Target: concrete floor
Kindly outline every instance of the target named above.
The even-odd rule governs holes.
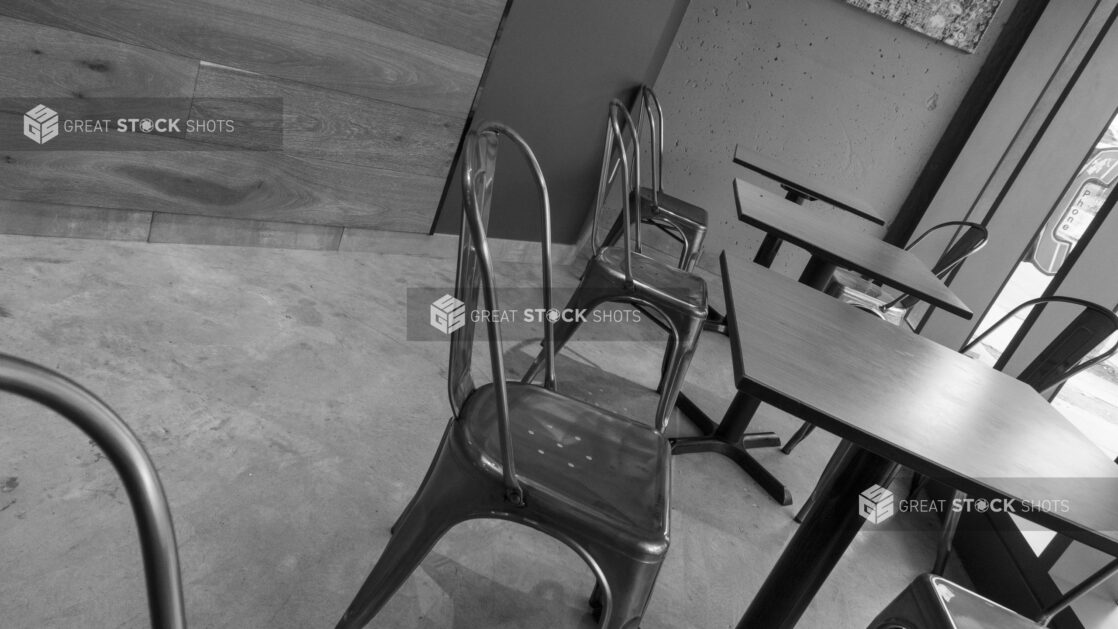
[[[100,394],[137,431],[159,469],[175,518],[191,627],[281,628],[332,627],[378,556],[394,519],[411,496],[432,457],[448,415],[445,342],[407,341],[404,323],[405,287],[452,285],[453,261],[412,256],[0,237],[0,350],[57,368]],[[0,553],[6,566],[0,584],[1,627],[146,627],[139,557],[131,514],[112,469],[88,440],[58,417],[7,396],[0,405]],[[466,524],[451,532],[370,626],[396,628],[593,627],[585,603],[593,577],[572,551],[540,534],[513,525],[486,521]],[[642,625],[647,629],[733,627],[793,531],[793,507],[778,507],[733,465],[711,454],[674,458],[672,548]],[[914,519],[906,531],[866,531],[860,534],[799,625],[808,628],[863,627],[912,577],[930,567],[935,523]],[[661,349],[649,329],[635,330],[631,341],[574,342],[558,364],[570,393],[637,418],[650,418]],[[717,416],[732,393],[727,339],[704,336],[685,389]],[[819,431],[790,457],[769,449],[755,455],[786,482],[798,501],[807,495],[836,441]],[[754,426],[788,436],[799,422],[764,406]],[[527,365],[534,342],[508,343],[510,370]],[[502,264],[503,278],[527,286],[533,265]],[[573,287],[576,275],[563,268],[559,284]],[[671,430],[685,433],[692,429],[678,421]]]

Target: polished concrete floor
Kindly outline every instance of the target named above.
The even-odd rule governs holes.
[[[454,261],[414,256],[0,237],[0,350],[65,372],[98,393],[132,425],[158,466],[175,518],[190,625],[201,628],[331,628],[386,543],[390,526],[422,478],[448,417],[445,341],[408,341],[404,321],[406,288],[451,285]],[[0,552],[5,567],[0,582],[0,627],[146,627],[139,557],[130,511],[112,469],[90,442],[61,419],[8,395],[0,403]],[[717,628],[734,626],[794,529],[794,507],[779,507],[733,465],[711,454],[674,458],[672,548],[642,625],[647,629]],[[396,628],[593,627],[584,602],[593,584],[591,573],[569,549],[539,534],[507,523],[478,521],[450,532],[370,626]],[[934,522],[913,520],[909,532],[867,531],[860,534],[799,625],[810,628],[862,628],[908,581],[931,564]],[[639,419],[651,417],[661,346],[648,322],[634,325],[628,340],[574,341],[558,364],[572,394]],[[711,334],[702,339],[685,390],[719,415],[732,393],[727,339]],[[798,501],[808,493],[836,441],[819,431],[789,457],[775,450],[756,451],[756,457],[786,481]],[[799,422],[765,406],[754,425],[788,436]],[[537,344],[513,339],[507,346],[510,369],[523,369]],[[502,264],[502,279],[528,287],[534,265]],[[573,287],[576,274],[562,268],[559,284]],[[677,420],[671,431],[685,434],[692,428]]]

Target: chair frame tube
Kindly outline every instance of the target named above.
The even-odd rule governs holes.
[[[516,473],[503,353],[503,344],[499,323],[488,317],[487,324],[492,372],[497,402],[498,426],[502,463],[502,471],[507,497],[515,506],[525,505],[524,491]],[[541,249],[543,284],[543,304],[546,313],[553,309],[552,290],[550,206],[548,190],[539,163],[523,138],[509,127],[500,123],[485,123],[467,138],[468,155],[476,154],[480,137],[488,135],[499,141],[500,136],[508,137],[520,148],[530,167],[536,181],[541,211],[542,240]],[[482,218],[482,211],[474,194],[476,171],[466,167],[463,174],[464,203],[464,219],[471,243],[478,257],[484,298],[488,309],[493,310],[499,309],[491,255]],[[555,390],[555,376],[554,321],[544,316],[545,387]],[[485,175],[493,178],[491,171]]]
[[[630,286],[634,281],[631,265],[631,252],[641,252],[640,228],[638,216],[633,213],[639,210],[640,165],[639,136],[636,135],[636,127],[628,110],[620,100],[614,99],[610,102],[602,164],[594,210],[591,239],[592,248],[599,252],[605,245],[598,245],[598,225],[600,214],[613,179],[610,173],[615,167],[611,158],[613,150],[617,149],[619,153],[618,160],[621,164],[623,189],[622,208],[624,249],[623,268],[627,282]],[[621,117],[623,117],[633,137],[634,154],[631,168],[622,130]]]
[[[1118,330],[1118,315],[1094,303],[1084,299],[1066,296],[1049,296],[1035,298],[1023,302],[1014,308],[984,331],[965,344],[959,351],[965,353],[972,349],[999,327],[1023,309],[1030,308],[1038,304],[1046,304],[1056,302],[1067,303],[1104,313],[1113,320],[1114,329]],[[1048,389],[1069,379],[1080,372],[1106,360],[1118,352],[1118,339],[1110,348],[1092,359],[1084,360],[1067,371],[1061,378],[1050,384]]]
[[[108,406],[91,392],[63,375],[16,357],[0,354],[0,390],[29,399],[53,410],[82,430],[105,454],[119,475],[129,498],[139,533],[148,597],[151,626],[158,629],[185,629],[186,625],[178,553],[169,506],[156,470],[140,441],[123,420]]]

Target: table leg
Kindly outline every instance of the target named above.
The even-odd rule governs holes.
[[[787,488],[748,453],[748,449],[763,447],[779,447],[781,440],[772,432],[745,433],[759,404],[760,400],[739,390],[720,422],[716,424],[684,394],[680,393],[677,399],[677,407],[706,435],[701,437],[682,437],[671,440],[673,455],[697,453],[717,453],[727,457],[735,462],[781,505],[790,505],[792,501],[790,493]]]
[[[799,277],[799,282],[821,291],[825,290],[831,279],[836,268],[835,264],[819,257],[812,256]]]
[[[756,253],[753,262],[767,268],[770,267],[776,256],[783,241],[779,237],[766,233],[761,245]],[[785,199],[802,206],[805,200],[814,200],[814,198],[787,186],[783,186],[786,191]]]
[[[790,629],[794,627],[864,522],[859,510],[859,495],[872,485],[884,483],[896,467],[895,463],[853,445],[842,458],[832,481],[820,489],[817,501],[779,558],[739,623],[736,629]]]
[[[767,268],[771,266],[776,256],[783,241],[779,237],[766,233],[760,246],[752,262]]]

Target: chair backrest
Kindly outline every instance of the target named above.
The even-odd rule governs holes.
[[[636,126],[628,110],[620,100],[612,99],[609,105],[603,154],[592,225],[591,244],[595,252],[600,251],[601,247],[598,243],[597,228],[601,213],[618,170],[621,174],[622,184],[622,209],[624,254],[623,269],[627,283],[632,283],[631,254],[641,252],[640,227],[639,213],[640,162],[639,137]]]
[[[1118,316],[1112,311],[1092,302],[1078,298],[1061,296],[1050,296],[1028,300],[1019,305],[965,345],[960,351],[965,353],[974,347],[996,329],[1022,311],[1043,304],[1066,303],[1084,308],[1021,372],[1018,378],[1042,393],[1063,382],[1078,373],[1111,357],[1118,351],[1118,340],[1107,349],[1090,359],[1084,358],[1103,341],[1118,330]],[[1020,340],[1016,337],[994,366],[1002,370],[1009,361]]]
[[[988,239],[988,232],[985,227],[977,223],[962,221],[948,221],[929,228],[910,243],[906,248],[910,250],[932,233],[942,229],[955,228],[958,232],[953,242],[943,253],[931,269],[932,273],[941,279],[945,277],[968,257],[984,247]],[[909,295],[902,295],[886,306],[886,308],[899,307],[906,309],[913,307],[920,302],[920,298]]]
[[[640,95],[642,105],[638,114],[638,137],[641,133],[645,114],[650,120],[650,160],[652,198],[654,207],[659,207],[659,194],[663,193],[662,174],[662,163],[664,140],[663,111],[655,92],[648,85],[642,85]]]
[[[151,624],[154,629],[185,629],[186,625],[177,547],[169,507],[156,470],[139,440],[118,415],[95,395],[69,379],[48,369],[14,357],[0,354],[0,390],[32,400],[57,412],[84,432],[105,454],[121,478],[132,507],[140,539]]]
[[[507,137],[528,163],[538,189],[541,221],[543,308],[545,312],[552,312],[551,236],[549,196],[541,168],[529,146],[516,132],[502,124],[493,122],[483,124],[467,136],[464,149],[463,188],[464,205],[461,222],[455,296],[462,303],[467,314],[463,326],[451,334],[448,382],[450,400],[454,415],[458,416],[464,403],[476,387],[471,374],[475,324],[469,314],[477,310],[479,290],[483,291],[486,310],[499,310],[491,255],[487,242],[487,231],[500,138]],[[500,325],[493,317],[486,318],[491,369],[497,400],[498,425],[503,471],[507,498],[516,505],[523,505],[524,495],[515,471]],[[544,316],[545,387],[555,389],[554,356],[554,324],[550,317]]]

